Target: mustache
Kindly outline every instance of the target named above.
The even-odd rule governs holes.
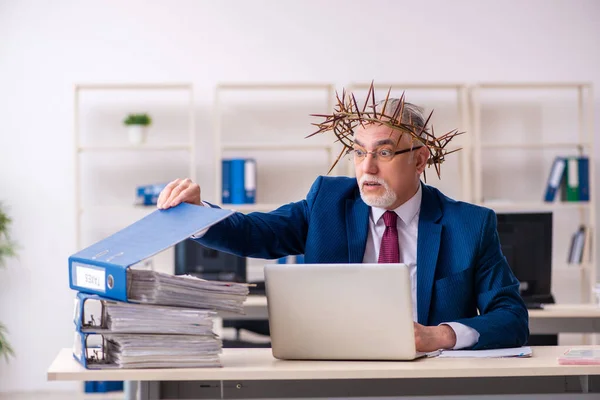
[[[365,174],[360,178],[360,179],[359,183],[361,187],[368,181],[369,182],[380,184],[385,187],[387,187],[387,184],[383,179],[373,175]]]

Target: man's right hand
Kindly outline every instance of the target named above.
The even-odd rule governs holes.
[[[177,179],[169,183],[160,193],[157,203],[157,207],[160,209],[166,209],[177,205],[183,202],[192,204],[201,205],[201,193],[200,186],[196,183],[192,182],[189,178],[185,179]]]

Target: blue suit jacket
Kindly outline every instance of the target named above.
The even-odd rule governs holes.
[[[501,251],[496,228],[496,217],[493,211],[482,207],[450,199],[434,188],[423,184],[422,201],[419,217],[417,255],[417,298],[418,322],[424,325],[436,325],[443,322],[458,322],[473,328],[480,333],[479,341],[471,348],[478,349],[521,346],[527,343],[529,333],[527,309],[519,293],[519,283],[511,271]],[[367,238],[370,208],[362,201],[355,178],[337,177],[319,177],[312,186],[305,200],[285,205],[269,213],[235,214],[210,228],[198,242],[209,247],[241,256],[271,259],[297,254],[305,254],[305,263],[362,263]]]

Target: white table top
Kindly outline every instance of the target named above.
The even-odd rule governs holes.
[[[244,307],[266,307],[267,305],[267,300],[266,296],[256,295],[249,295],[244,303]]]
[[[47,380],[70,381],[101,380],[138,380],[145,381],[194,380],[293,380],[320,379],[382,379],[468,377],[553,376],[600,375],[600,366],[564,366],[558,364],[557,358],[572,346],[550,346],[546,347],[533,347],[533,356],[529,358],[477,359],[430,358],[411,361],[392,362],[340,361],[285,361],[274,359],[270,349],[224,349],[221,356],[223,368],[160,369],[136,369],[86,370],[73,358],[71,349],[67,348],[60,351],[48,370]]]
[[[600,318],[600,306],[592,304],[549,304],[543,309],[536,309],[528,310],[529,312],[530,318]],[[246,309],[267,308],[267,300],[265,296],[252,295],[247,297],[244,306]]]
[[[544,309],[540,309],[528,310],[530,318],[600,318],[600,307],[593,304],[549,304],[544,307]]]

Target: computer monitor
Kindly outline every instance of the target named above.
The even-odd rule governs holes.
[[[247,282],[247,258],[212,249],[202,245],[193,239],[187,239],[175,245],[175,271],[177,275],[189,274],[203,279],[233,282]],[[268,336],[270,332],[268,320],[226,320],[222,322],[223,328],[233,328],[238,332],[236,340],[223,339],[223,348],[240,347],[270,347],[270,342],[253,342],[239,339],[239,333],[241,329],[247,330],[259,335]],[[264,282],[250,287],[250,294],[264,294],[265,288]]]
[[[247,277],[246,266],[246,258],[208,248],[204,246],[192,239],[187,239],[175,245],[175,274],[180,275],[187,274],[196,276],[202,279],[235,282],[246,282]]]
[[[502,252],[506,257],[509,265],[516,277],[521,282],[520,291],[525,302],[534,303],[554,303],[553,297],[551,292],[552,256],[552,212],[538,212],[536,213],[497,213],[498,224],[497,228]]]

